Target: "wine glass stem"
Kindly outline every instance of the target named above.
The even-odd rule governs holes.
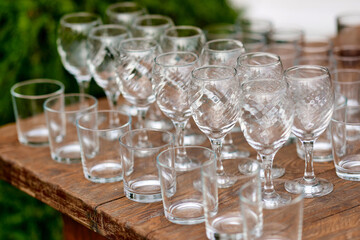
[[[265,155],[259,154],[259,155],[262,161],[262,165],[264,172],[264,180],[265,178],[264,187],[264,193],[269,196],[275,194],[271,171],[272,171],[272,165],[275,154],[276,153],[274,153],[269,155]]]
[[[79,92],[82,94],[86,93],[87,91],[88,93],[89,84],[91,79],[87,80],[86,78],[84,81],[84,79],[80,77],[76,77],[77,82],[79,87]]]
[[[186,120],[181,122],[173,121],[176,131],[176,143],[178,147],[182,147],[180,148],[178,148],[178,153],[177,151],[178,156],[186,157],[186,152],[184,148],[184,144],[185,128],[188,121],[189,120]]]
[[[224,138],[225,137],[218,139],[210,139],[211,144],[212,148],[215,152],[217,161],[217,171],[216,171],[218,176],[222,176],[225,175],[224,169],[222,163],[221,153],[222,149],[222,145]]]
[[[105,91],[105,95],[106,94],[110,109],[113,110],[117,110],[118,100],[120,93],[118,92]]]
[[[314,140],[310,140],[312,141],[302,141],[303,146],[305,151],[305,170],[303,179],[307,182],[306,183],[312,184],[313,183],[317,180],[316,179],[314,172],[313,161],[313,152]]]

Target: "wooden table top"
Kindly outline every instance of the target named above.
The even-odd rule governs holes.
[[[83,175],[81,164],[73,164],[69,165],[56,162],[51,159],[49,148],[45,147],[30,147],[22,145],[18,142],[15,124],[8,124],[0,128],[0,178],[8,182],[23,191],[49,205],[60,212],[69,216],[86,227],[110,239],[159,239],[163,240],[184,239],[188,240],[197,239],[206,239],[204,223],[191,226],[178,225],[170,222],[165,218],[161,202],[148,204],[138,203],[128,200],[124,195],[122,182],[101,184],[93,183],[85,179]],[[327,179],[334,184],[333,192],[323,197],[311,199],[305,199],[304,206],[303,239],[335,240],[350,239],[360,239],[360,182],[345,181],[337,177],[332,162],[314,164],[316,176]],[[291,144],[282,148],[275,157],[274,163],[286,168],[286,173],[282,178],[287,180],[303,176],[304,161],[297,157],[295,144]],[[240,133],[233,133],[235,145],[248,149],[251,153],[251,157],[255,157],[256,153],[245,141]],[[207,140],[204,146],[210,146]]]

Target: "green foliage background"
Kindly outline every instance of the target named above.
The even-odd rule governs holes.
[[[3,92],[0,96],[0,125],[14,121],[14,117],[11,103],[10,88],[16,82],[37,78],[48,78],[60,80],[65,84],[66,92],[77,92],[78,88],[76,82],[72,76],[65,71],[61,64],[56,48],[56,39],[58,22],[62,15],[73,12],[82,11],[95,12],[102,16],[104,22],[107,22],[104,14],[107,6],[117,1],[103,0],[0,0],[0,88]],[[6,183],[0,181],[0,239],[14,240],[21,239],[62,239],[60,214],[51,208],[30,197]],[[230,8],[225,0],[138,0],[138,2],[147,8],[149,13],[163,14],[171,17],[176,25],[194,25],[202,27],[208,24],[221,22],[234,23],[236,18],[240,13]],[[92,81],[90,88],[90,93],[98,97],[104,95],[102,90]]]

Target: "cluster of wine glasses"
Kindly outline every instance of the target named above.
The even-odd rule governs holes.
[[[324,179],[315,178],[313,163],[314,142],[326,129],[332,117],[335,96],[329,71],[327,66],[308,64],[298,65],[293,59],[302,40],[302,32],[288,33],[264,30],[268,26],[262,22],[245,23],[241,33],[235,28],[223,25],[207,27],[203,30],[195,26],[175,26],[173,21],[167,16],[148,14],[144,8],[134,3],[127,2],[111,5],[106,12],[110,24],[104,24],[98,15],[90,13],[77,13],[66,15],[61,19],[57,43],[60,56],[64,66],[77,80],[81,92],[86,92],[91,76],[99,86],[104,89],[110,109],[138,116],[136,128],[143,129],[148,127],[157,128],[168,129],[174,127],[176,139],[176,169],[186,171],[197,165],[188,158],[186,145],[201,145],[206,139],[201,134],[190,133],[195,129],[187,127],[191,117],[199,129],[209,140],[216,157],[216,179],[213,184],[219,188],[225,189],[234,185],[234,177],[224,169],[223,160],[227,159],[248,157],[250,152],[234,145],[231,132],[242,131],[245,139],[252,148],[256,150],[258,159],[262,164],[262,203],[265,207],[274,208],[288,203],[292,200],[291,193],[302,194],[308,198],[326,195],[332,191],[333,185]],[[305,173],[301,179],[287,180],[284,186],[287,191],[276,192],[273,179],[281,177],[285,172],[284,168],[273,165],[276,153],[287,143],[291,133],[301,142],[305,153]],[[144,130],[140,135],[138,144],[142,147],[151,147],[149,139]],[[194,183],[195,189],[201,189],[201,183]],[[119,104],[120,94],[126,101]],[[193,134],[191,142],[185,138]]]

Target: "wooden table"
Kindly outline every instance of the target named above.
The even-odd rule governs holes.
[[[105,239],[102,235],[109,239],[159,239],[163,240],[184,239],[188,240],[199,239],[206,239],[204,224],[189,226],[177,225],[167,221],[163,214],[162,202],[147,204],[138,203],[128,200],[124,195],[122,182],[102,184],[93,183],[85,179],[82,171],[81,164],[74,164],[70,165],[58,163],[51,159],[49,149],[45,147],[32,148],[18,143],[15,124],[9,124],[0,128],[0,178],[8,182],[23,191],[49,205],[63,214],[65,239]],[[351,240],[360,239],[360,182],[345,181],[336,176],[333,163],[315,163],[315,174],[330,181],[334,184],[334,191],[327,196],[311,199],[305,199],[304,212],[303,239],[338,240],[347,239]],[[284,179],[293,179],[303,175],[304,161],[297,157],[295,143],[282,148],[275,157],[275,163],[286,168]],[[243,147],[251,151],[251,156],[256,157],[255,153],[245,142],[241,135],[234,133],[235,144]]]

